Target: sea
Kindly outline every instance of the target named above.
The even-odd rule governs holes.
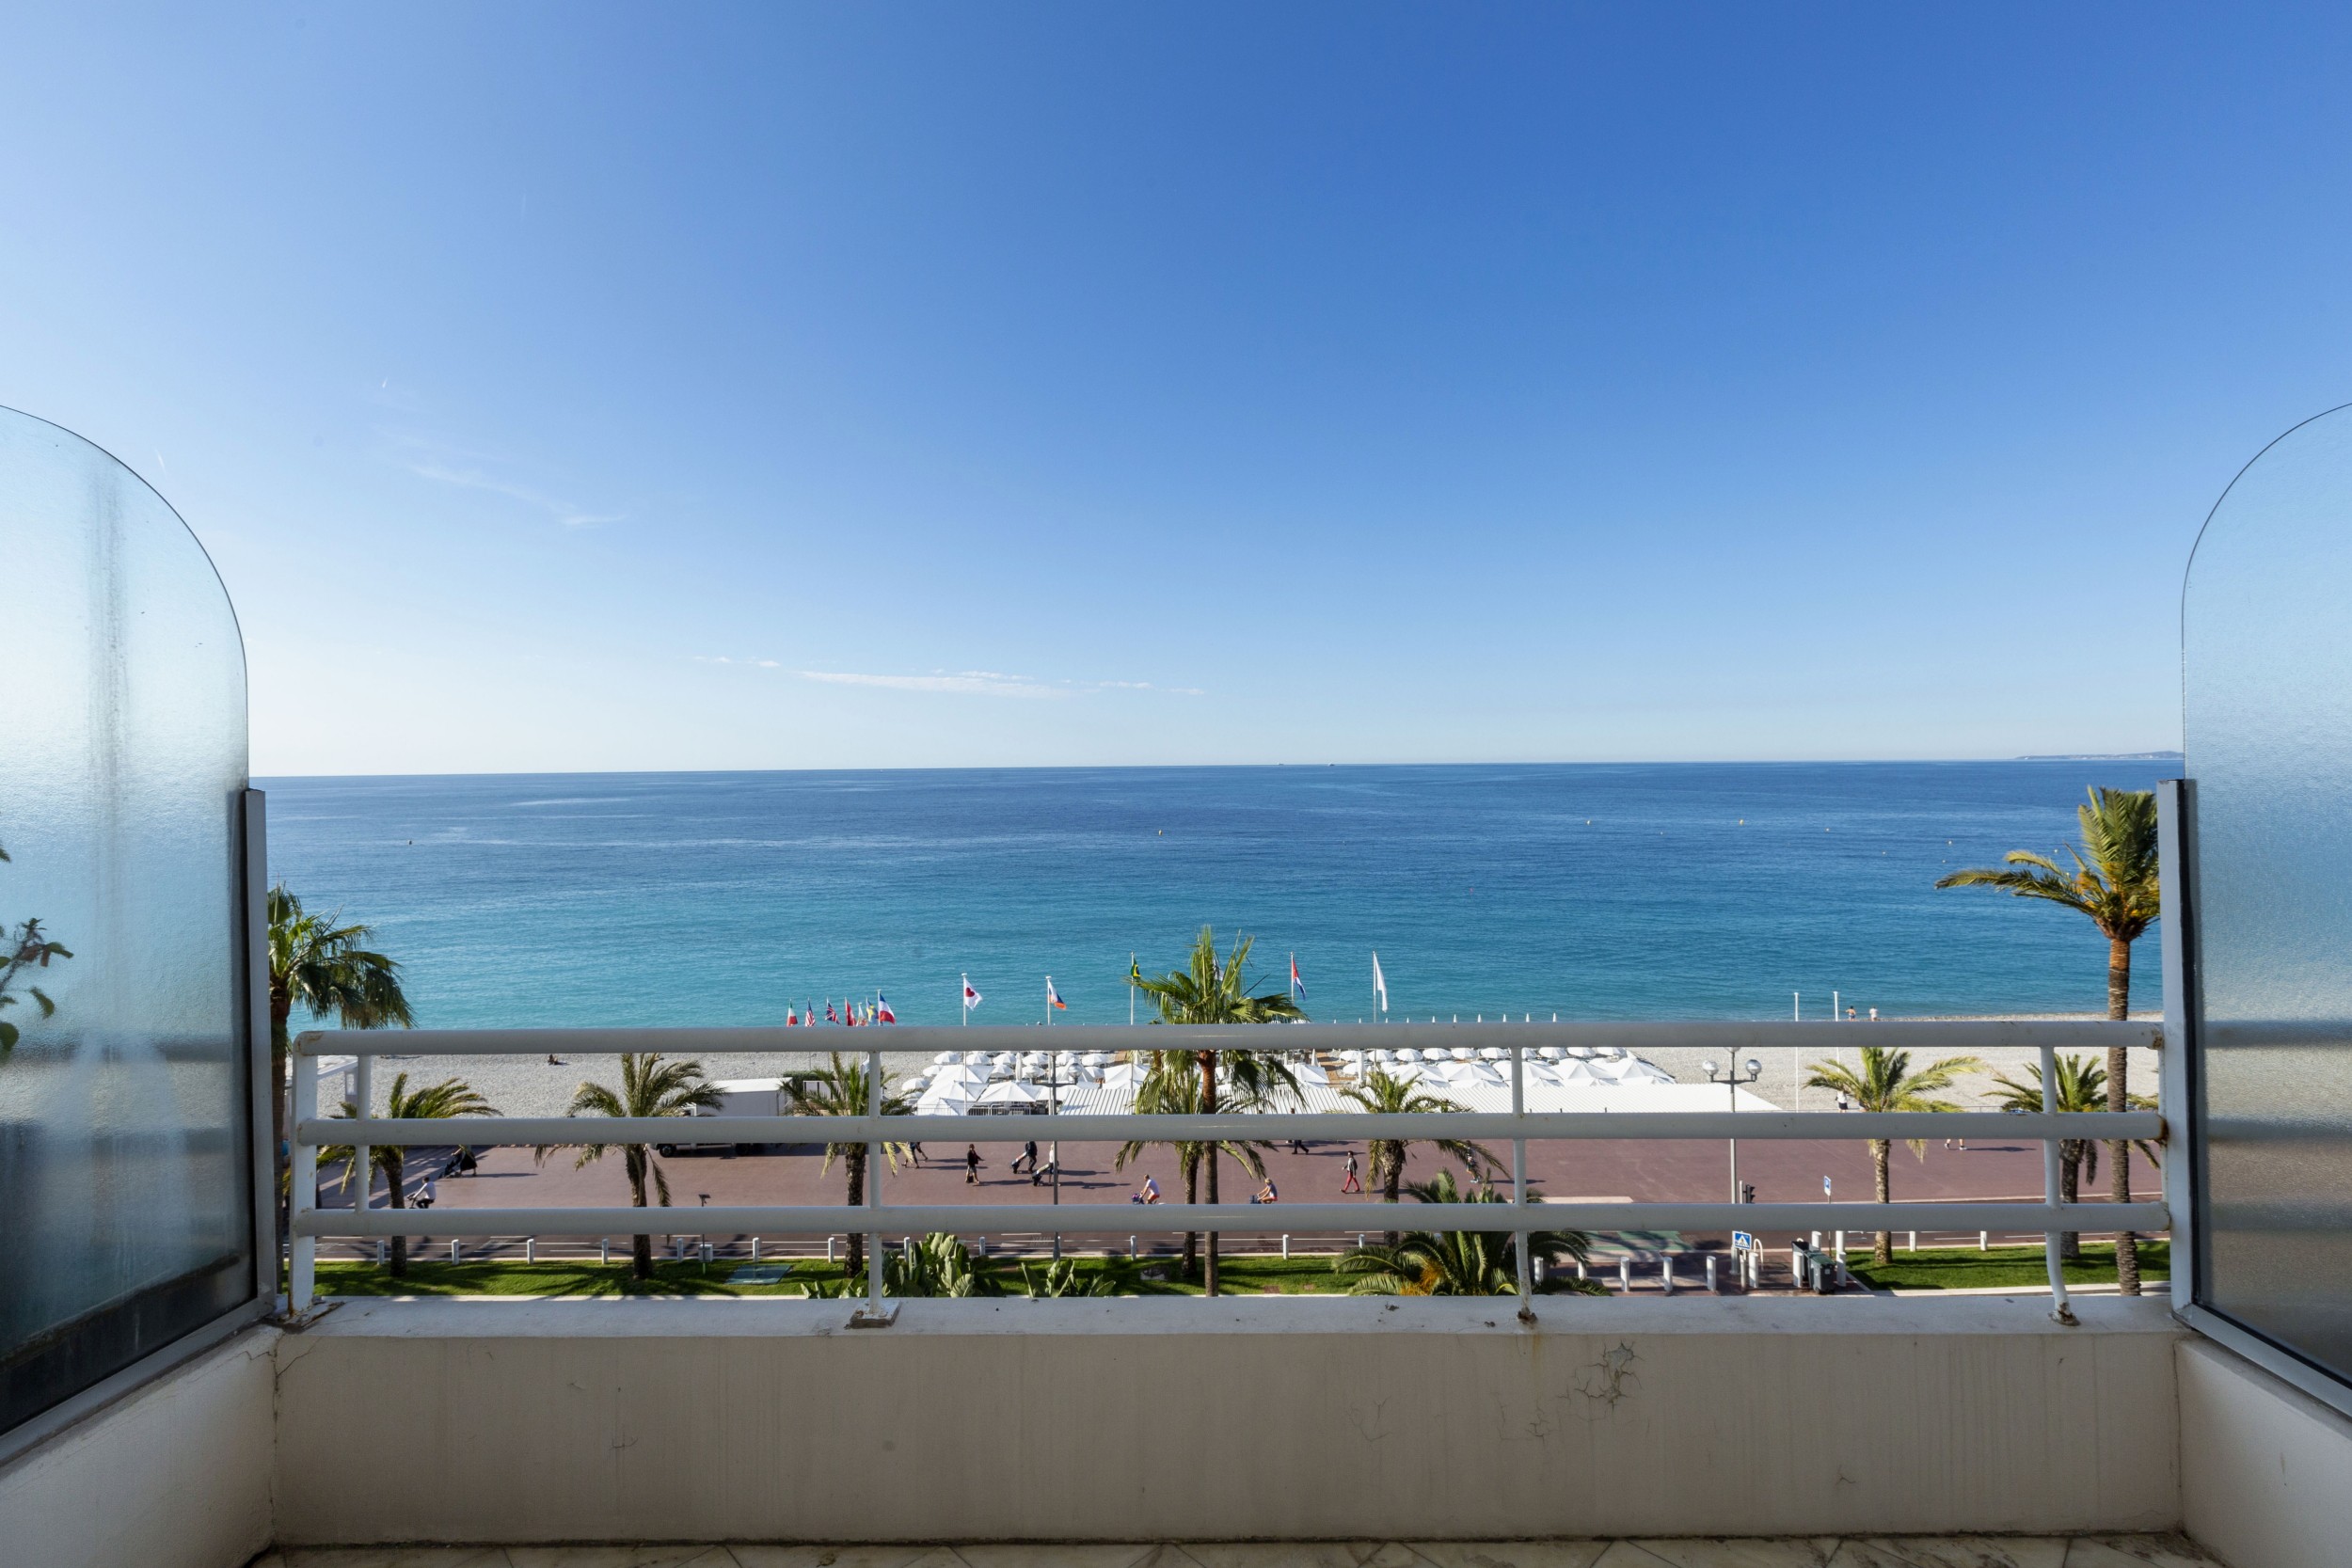
[[[1392,1019],[1827,1019],[1833,1003],[1890,1017],[2103,1012],[2106,943],[2079,914],[1985,889],[1936,890],[1939,876],[2024,848],[2057,853],[2090,784],[2148,789],[2178,761],[2094,759],[1934,763],[1369,766],[332,777],[266,779],[271,872],[313,907],[369,926],[374,946],[397,958],[421,1026],[778,1024],[788,1012],[884,999],[902,1023],[956,1024],[966,980],[980,996],[974,1022],[1047,1022],[1047,979],[1068,1006],[1052,1022],[1126,1022],[1131,959],[1148,974],[1177,968],[1204,927],[1224,949],[1245,937],[1259,990],[1283,990],[1295,961],[1311,1018],[1349,1022],[1375,1017],[1375,956]],[[2160,1006],[2157,942],[2137,949],[2134,1011]]]

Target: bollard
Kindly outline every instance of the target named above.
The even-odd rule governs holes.
[[[1366,1233],[1357,1232],[1356,1248],[1359,1251],[1364,1250],[1366,1243]]]
[[[1847,1243],[1846,1239],[1847,1233],[1843,1230],[1839,1230],[1835,1233],[1835,1252],[1838,1261],[1842,1267],[1845,1259]]]
[[[985,1258],[989,1256],[989,1243],[985,1234],[977,1238],[978,1257]]]
[[[714,1244],[705,1241],[699,1247],[701,1264],[707,1268],[714,1259],[715,1250]]]
[[[1822,1234],[1820,1230],[1811,1231],[1808,1245],[1810,1250],[1819,1251],[1822,1244]]]
[[[1283,1259],[1288,1260],[1291,1255],[1291,1237],[1287,1234],[1283,1234],[1280,1238],[1280,1254]]]
[[[755,1235],[751,1238],[750,1246],[750,1259],[755,1263],[761,1259],[761,1238]]]
[[[1576,1265],[1577,1278],[1581,1281],[1585,1281],[1589,1279],[1588,1264],[1585,1259],[1580,1259]]]
[[[833,1263],[836,1260],[835,1254],[836,1238],[829,1235],[826,1239],[826,1259],[829,1264]],[[985,1242],[983,1238],[983,1253],[985,1253]]]
[[[1979,1230],[1979,1251],[1989,1251],[1989,1231]]]
[[[1129,1255],[1131,1259],[1139,1259],[1138,1238],[1131,1233],[1129,1240]]]
[[[450,1260],[453,1265],[461,1261],[460,1242],[456,1239],[453,1238],[450,1243]]]
[[[1629,1294],[1631,1288],[1631,1269],[1629,1256],[1619,1259],[1618,1269],[1620,1291]]]
[[[599,1259],[600,1263],[609,1265],[611,1259],[611,1238],[607,1236],[599,1239]]]
[[[1918,1233],[1915,1229],[1909,1232],[1909,1250],[1915,1253],[1918,1250]]]
[[[1671,1295],[1676,1293],[1676,1281],[1673,1257],[1669,1255],[1662,1255],[1661,1259],[1661,1288],[1664,1294]]]
[[[535,1262],[535,1236],[526,1238],[526,1263]]]
[[[385,1239],[378,1239],[375,1244],[376,1262],[380,1265],[385,1265],[389,1263],[389,1241]]]
[[[1550,1259],[1538,1257],[1532,1259],[1531,1266],[1531,1280],[1534,1287],[1538,1290],[1543,1289],[1549,1282],[1551,1267]]]
[[[1706,1288],[1710,1294],[1721,1294],[1717,1275],[1717,1257],[1709,1253],[1705,1259]]]

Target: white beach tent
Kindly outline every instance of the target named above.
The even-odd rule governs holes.
[[[982,1108],[1023,1108],[1030,1106],[1042,1106],[1048,1103],[1048,1097],[1045,1091],[1017,1080],[1006,1080],[991,1084],[972,1103]]]

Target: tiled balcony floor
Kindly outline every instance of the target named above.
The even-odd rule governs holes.
[[[2217,1561],[2182,1538],[2139,1535],[2075,1538],[1955,1537],[1591,1540],[1509,1544],[1382,1543],[1171,1544],[978,1544],[954,1547],[763,1545],[292,1548],[263,1554],[253,1568],[2217,1568]]]

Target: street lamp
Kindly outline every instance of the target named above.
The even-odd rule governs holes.
[[[1710,1060],[1701,1065],[1708,1082],[1726,1085],[1732,1114],[1738,1112],[1737,1090],[1740,1085],[1755,1083],[1761,1075],[1760,1059],[1752,1057],[1743,1064],[1725,1067],[1719,1071],[1718,1065]],[[1731,1201],[1736,1204],[1743,1199],[1738,1170],[1737,1137],[1728,1140]]]

